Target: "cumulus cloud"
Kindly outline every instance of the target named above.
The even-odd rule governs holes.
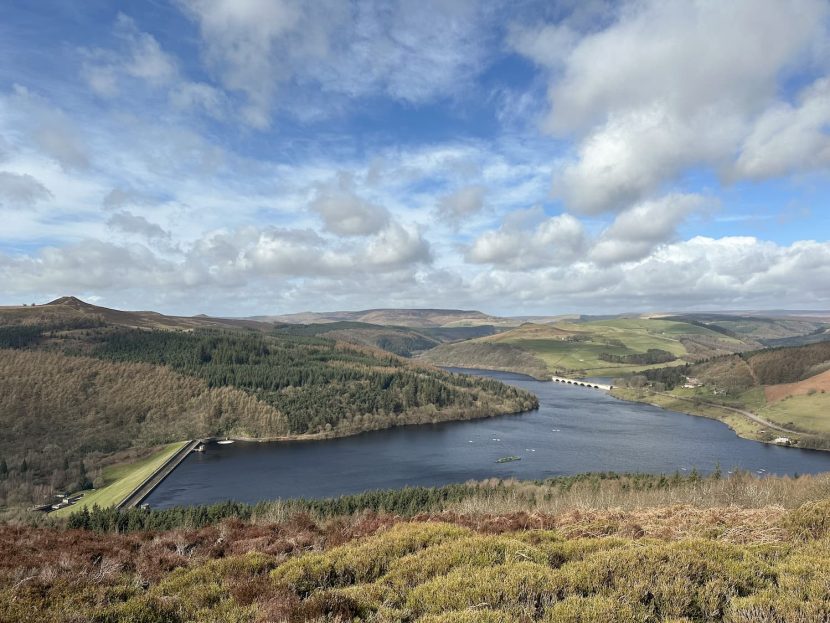
[[[110,228],[130,234],[137,234],[148,239],[158,239],[169,238],[170,234],[157,224],[148,221],[145,217],[134,214],[128,211],[119,211],[111,216],[106,223]]]
[[[767,110],[759,117],[752,130],[743,143],[735,168],[738,175],[743,177],[762,178],[818,169],[826,169],[830,164],[830,79],[822,77],[800,94],[796,105],[781,102]]]
[[[535,271],[508,271],[497,269],[481,273],[470,282],[487,299],[508,298],[523,307],[544,309],[554,301],[559,308],[579,310],[677,310],[780,307],[783,300],[789,307],[823,308],[830,293],[830,242],[801,241],[785,246],[751,237],[734,237],[714,238],[699,236],[688,240],[662,245],[645,257],[625,265],[604,266],[582,261]]]
[[[395,269],[413,264],[428,263],[432,260],[432,256],[429,245],[419,232],[411,228],[406,228],[397,223],[393,223],[374,237],[361,258],[369,266],[384,269]]]
[[[462,187],[447,195],[440,197],[438,202],[437,211],[439,218],[452,223],[458,223],[468,217],[472,216],[481,211],[484,206],[484,198],[485,190],[483,186],[477,185],[471,185]]]
[[[486,13],[471,2],[409,2],[404,0],[382,3],[304,3],[291,0],[179,0],[184,12],[199,25],[205,60],[226,90],[243,94],[247,100],[240,111],[248,125],[263,130],[270,125],[280,88],[289,82],[297,93],[312,83],[324,92],[353,97],[380,93],[408,102],[421,102],[454,93],[480,70],[486,47],[479,27]],[[301,116],[315,113],[306,102],[295,111]]]
[[[31,175],[27,174],[18,174],[4,171],[0,171],[0,204],[6,202],[12,205],[31,207],[39,202],[52,198],[52,194],[44,185]]]
[[[554,178],[554,195],[563,199],[570,210],[587,214],[621,209],[659,189],[689,166],[706,165],[726,174],[743,139],[751,132],[755,117],[776,104],[781,76],[808,57],[827,37],[828,5],[818,0],[802,0],[792,3],[750,0],[725,3],[703,2],[669,3],[649,0],[621,5],[615,20],[609,26],[583,36],[575,35],[568,27],[546,26],[515,31],[511,40],[517,50],[551,71],[550,112],[543,123],[547,130],[562,137],[576,137],[579,142],[573,158],[560,163],[560,171]]]
[[[82,136],[73,120],[60,109],[21,85],[15,85],[11,93],[3,102],[7,107],[8,115],[5,121],[14,126],[16,133],[20,133],[40,151],[60,164],[64,170],[77,172],[88,169],[90,162]]]
[[[188,15],[199,24],[206,60],[215,71],[227,90],[245,93],[248,101],[242,112],[246,121],[252,126],[265,129],[270,123],[271,105],[278,83],[285,79],[287,69],[279,60],[278,45],[286,40],[288,35],[294,31],[301,19],[301,5],[289,0],[183,0],[181,4]]]
[[[375,233],[386,227],[391,219],[387,210],[364,199],[355,193],[353,177],[349,173],[341,172],[335,181],[319,186],[309,208],[321,216],[327,230],[341,236],[361,236]]]
[[[706,199],[698,195],[680,194],[671,194],[655,200],[644,201],[619,214],[611,225],[604,231],[590,252],[589,257],[592,261],[605,265],[638,260],[650,254],[654,248],[669,241],[675,237],[677,228],[689,215],[702,209],[708,205]]]
[[[186,111],[201,111],[215,118],[223,118],[228,107],[227,98],[222,91],[206,83],[185,79],[176,58],[165,50],[154,36],[140,30],[134,19],[120,13],[113,28],[120,45],[114,49],[80,49],[84,60],[81,73],[90,88],[98,95],[113,98],[127,92],[134,98],[137,84],[140,90],[159,89],[167,93],[171,104],[176,109]]]
[[[82,74],[90,88],[99,95],[110,97],[116,95],[121,89],[121,81],[127,78],[137,79],[154,86],[161,86],[169,83],[178,77],[179,71],[175,58],[163,50],[158,41],[151,34],[140,31],[133,19],[123,14],[119,14],[116,20],[114,31],[121,44],[121,50],[82,49],[81,53],[85,58],[82,69]]]
[[[142,193],[131,188],[118,186],[114,188],[107,193],[102,201],[102,205],[108,209],[115,209],[122,208],[128,205],[147,205],[153,202],[151,199]]]
[[[525,227],[513,220],[508,220],[499,229],[486,232],[477,238],[466,251],[465,257],[470,263],[487,264],[507,269],[524,270],[568,263],[578,258],[584,250],[586,238],[583,226],[579,220],[568,214],[563,214],[542,220],[533,228]]]

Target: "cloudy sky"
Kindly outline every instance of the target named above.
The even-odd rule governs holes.
[[[118,308],[232,315],[381,307],[463,307],[503,314],[595,313],[648,310],[830,308],[830,3],[820,0],[478,2],[414,0],[177,0],[111,1],[13,0],[4,2],[0,31],[0,304],[43,302],[66,293]]]

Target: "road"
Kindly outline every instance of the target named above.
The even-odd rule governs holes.
[[[776,424],[757,415],[745,410],[716,403],[705,401],[695,398],[688,398],[679,396],[665,392],[650,390],[652,393],[695,404],[701,404],[733,412],[743,416],[756,423],[778,431],[788,433],[792,435],[796,435],[804,434]]]

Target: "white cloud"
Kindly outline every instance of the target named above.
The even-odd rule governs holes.
[[[121,81],[131,78],[156,87],[166,85],[179,78],[179,70],[175,58],[163,50],[160,44],[151,34],[140,31],[134,20],[123,14],[119,14],[113,31],[122,44],[119,50],[91,49],[81,49],[80,52],[84,59],[81,73],[92,90],[101,96],[112,97],[119,93],[123,86]]]
[[[177,84],[170,90],[170,102],[177,108],[183,110],[201,110],[213,118],[222,119],[226,117],[229,105],[225,93],[205,83],[189,82],[185,81]]]
[[[10,114],[3,121],[14,128],[16,132],[22,134],[43,153],[58,162],[64,170],[76,172],[87,169],[90,164],[83,138],[75,123],[60,109],[52,105],[45,99],[32,93],[25,86],[15,85],[11,93],[3,103]]]
[[[591,260],[603,265],[614,264],[642,259],[651,253],[656,247],[669,241],[676,236],[677,227],[691,214],[699,211],[707,206],[707,201],[699,195],[671,194],[655,200],[650,200],[637,204],[618,215],[612,224],[603,232],[589,254]]]
[[[348,4],[339,2],[305,3],[289,0],[179,0],[183,10],[199,25],[205,61],[227,91],[244,95],[246,101],[240,112],[248,125],[258,129],[269,128],[275,108],[285,105],[301,118],[325,115],[338,108],[330,94],[351,98],[381,94],[403,101],[417,103],[457,93],[482,69],[487,41],[480,28],[490,13],[466,0],[451,2],[413,2],[405,1]],[[278,102],[279,96],[299,98],[295,103]]]
[[[385,270],[400,268],[413,264],[429,263],[432,259],[430,248],[419,232],[411,228],[406,228],[396,223],[392,224],[372,239],[361,259],[370,267],[377,267]]]
[[[568,214],[563,214],[542,220],[533,229],[509,220],[498,229],[486,232],[477,238],[467,250],[465,257],[470,263],[487,264],[513,270],[522,270],[567,264],[578,258],[583,252],[586,240],[583,226],[579,220]]]
[[[153,202],[151,199],[143,194],[130,188],[120,187],[116,187],[109,191],[103,199],[102,204],[106,209],[113,209],[122,208],[128,205],[147,205]]]
[[[170,234],[157,224],[150,222],[144,216],[136,215],[126,210],[117,212],[110,217],[107,221],[107,225],[112,228],[130,234],[137,234],[148,239],[169,238]]]
[[[705,165],[727,174],[743,139],[751,132],[754,118],[776,104],[781,78],[796,67],[810,69],[811,54],[820,49],[828,35],[828,4],[815,0],[782,3],[775,0],[743,0],[724,3],[700,1],[676,3],[648,0],[619,6],[617,19],[603,29],[578,37],[567,27],[548,26],[515,31],[511,40],[515,48],[551,71],[550,110],[544,126],[558,136],[578,138],[574,158],[560,163],[561,170],[554,178],[554,193],[574,212],[589,214],[621,209],[659,189],[689,167]]]
[[[179,74],[174,58],[162,50],[161,46],[152,35],[139,31],[134,21],[123,14],[118,17],[117,28],[121,35],[128,43],[130,50],[130,56],[123,67],[126,73],[134,77],[156,84],[164,84],[173,80]]]
[[[28,174],[18,174],[4,171],[0,171],[0,204],[7,202],[13,205],[30,207],[41,201],[52,198],[52,193],[40,182],[32,176]]]
[[[803,241],[784,246],[750,237],[728,237],[717,239],[699,236],[691,239],[660,246],[639,261],[610,267],[582,261],[533,271],[508,271],[496,269],[480,273],[468,284],[484,300],[510,300],[513,306],[527,310],[548,311],[552,309],[582,311],[691,310],[781,308],[824,308],[830,294],[830,242]]]
[[[375,233],[386,227],[390,220],[390,216],[387,210],[360,197],[355,193],[352,175],[341,171],[336,180],[318,187],[314,198],[309,205],[311,209],[322,217],[327,230],[341,236],[361,236]]]
[[[199,24],[207,62],[214,68],[226,89],[245,93],[248,101],[242,113],[249,124],[257,128],[266,128],[270,122],[270,109],[277,85],[285,77],[287,70],[275,57],[277,45],[297,26],[301,16],[300,4],[287,0],[182,0],[183,7]]]
[[[736,173],[743,177],[762,178],[827,168],[830,164],[830,80],[823,77],[801,93],[797,105],[782,102],[765,111],[758,119],[742,146],[740,155],[736,163]]]
[[[476,214],[481,211],[484,206],[484,200],[485,190],[483,186],[479,185],[469,185],[460,188],[449,194],[439,198],[437,207],[437,213],[440,218],[454,224],[458,224],[465,219]]]

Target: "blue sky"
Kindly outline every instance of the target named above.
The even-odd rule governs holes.
[[[171,313],[239,315],[379,307],[465,307],[503,314],[830,307],[830,7],[821,0],[736,0],[732,2],[532,2],[338,2],[279,0],[198,0],[65,3],[7,1],[0,27],[0,304],[39,303],[66,293],[120,308],[151,308]]]

